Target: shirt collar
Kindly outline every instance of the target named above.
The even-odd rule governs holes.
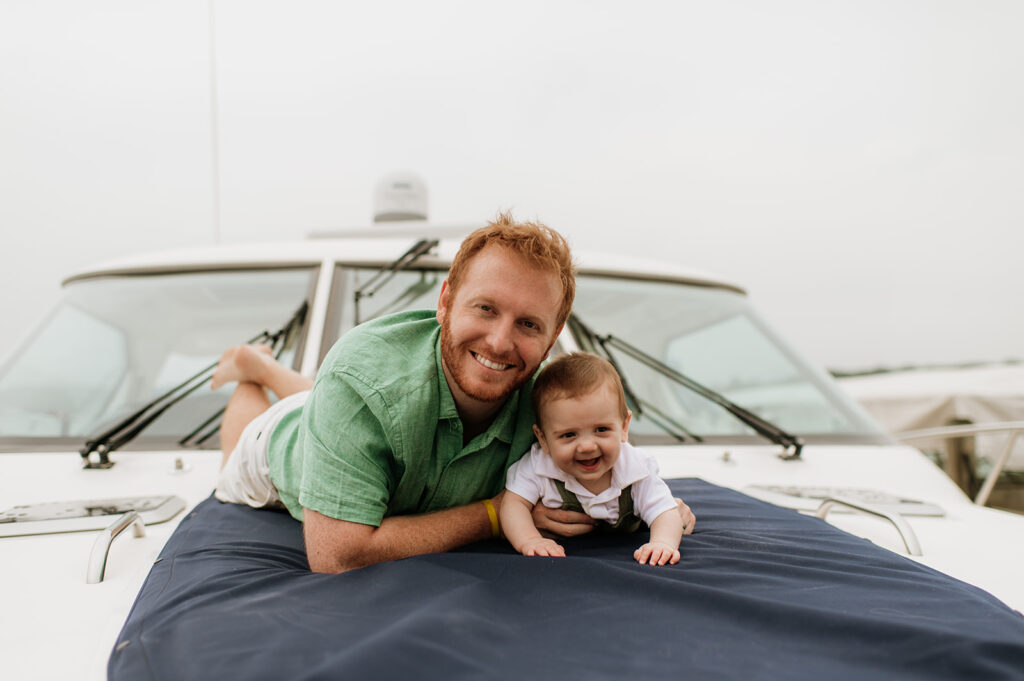
[[[544,453],[539,444],[535,442],[529,456],[533,458],[533,466],[538,475],[563,482],[568,490],[575,494],[591,498],[598,502],[617,497],[628,486],[645,478],[649,472],[643,460],[629,443],[622,444],[619,458],[612,470],[612,478],[609,488],[596,496],[576,480],[556,466],[550,456]]]

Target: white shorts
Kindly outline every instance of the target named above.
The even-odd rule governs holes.
[[[270,435],[285,415],[302,406],[309,395],[309,391],[303,391],[287,397],[272,405],[245,427],[236,446],[220,474],[216,485],[215,496],[220,501],[257,507],[283,507],[280,497],[269,476],[268,454]]]

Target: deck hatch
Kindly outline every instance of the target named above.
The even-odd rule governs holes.
[[[101,530],[109,526],[113,519],[131,511],[138,512],[146,525],[159,524],[172,518],[185,508],[185,501],[176,495],[154,495],[37,503],[15,506],[0,512],[0,538],[5,537]]]

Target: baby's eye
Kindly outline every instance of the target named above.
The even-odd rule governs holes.
[[[567,432],[560,435],[560,438],[564,439],[568,439],[573,437],[575,436],[575,432]]]
[[[598,426],[595,430],[599,433],[609,432],[610,428],[606,426]]]

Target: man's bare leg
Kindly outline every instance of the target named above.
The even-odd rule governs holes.
[[[237,386],[230,399],[223,415],[219,433],[223,456],[221,466],[222,470],[236,446],[244,429],[250,422],[269,408],[271,403],[268,394],[262,386],[249,382],[241,382]]]
[[[211,382],[211,388],[216,389],[227,383],[237,381],[238,385],[228,403],[222,421],[220,432],[221,447],[223,452],[222,469],[237,444],[242,432],[247,425],[271,405],[266,389],[271,389],[280,399],[312,388],[312,380],[282,365],[272,357],[270,347],[263,345],[243,345],[228,349],[222,356]]]

